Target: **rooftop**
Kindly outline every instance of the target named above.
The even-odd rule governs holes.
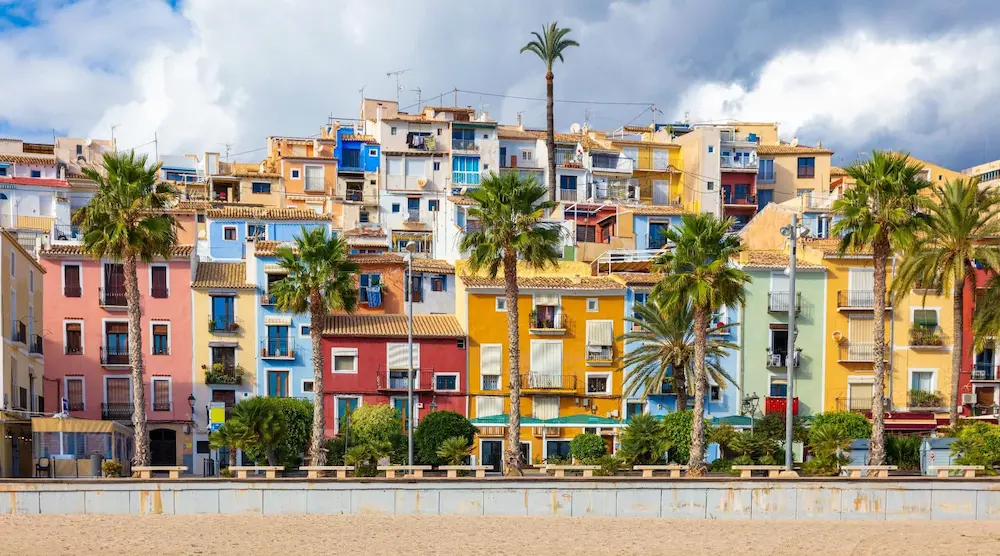
[[[20,154],[8,154],[0,153],[0,162],[5,162],[19,164],[56,165],[56,159],[54,155]]]
[[[82,244],[63,244],[61,245],[52,245],[44,249],[40,253],[40,257],[81,257],[88,256],[84,251]],[[170,255],[170,259],[189,259],[193,249],[193,245],[177,245],[172,248]]]
[[[774,269],[783,269],[788,267],[790,263],[789,254],[782,251],[772,250],[749,250],[740,253],[740,263],[745,267],[767,268]],[[825,267],[809,264],[805,264],[801,261],[797,260],[796,269],[821,269]]]
[[[518,277],[518,285],[519,289],[553,289],[576,290],[620,290],[624,287],[621,282],[607,277],[563,277],[555,276],[549,277],[541,276],[539,277]],[[461,276],[461,279],[467,288],[486,288],[495,289],[504,287],[504,282],[501,278],[494,279],[477,276]]]
[[[43,187],[48,187],[69,188],[70,186],[66,180],[58,179],[23,177],[0,177],[0,186],[5,184],[14,185],[34,186]]]
[[[405,338],[408,334],[408,315],[333,315],[327,317],[323,332],[323,336]],[[415,338],[464,338],[466,334],[454,315],[413,315],[413,329]]]
[[[762,144],[757,147],[757,151],[758,155],[783,155],[788,154],[792,155],[801,154],[825,154],[832,155],[833,151],[819,146],[815,147],[800,145],[783,144],[771,145]]]
[[[423,272],[443,274],[454,274],[455,270],[454,266],[446,261],[435,259],[428,259],[424,258],[420,259],[415,258],[412,263],[414,272]]]
[[[212,219],[265,220],[289,220],[312,221],[329,221],[331,216],[319,214],[311,210],[303,209],[235,206],[222,208],[215,208],[207,210],[207,217]]]
[[[627,209],[638,215],[681,215],[690,213],[683,206],[677,205],[644,205],[640,206],[630,207]]]
[[[658,283],[664,276],[657,273],[635,272],[617,272],[610,275],[611,277],[616,279],[622,283],[629,286],[652,286]]]
[[[202,262],[198,264],[195,278],[192,284],[192,288],[220,288],[255,289],[254,285],[246,283],[246,272],[245,263]]]
[[[840,246],[841,240],[838,238],[826,238],[822,239],[814,239],[806,241],[805,246],[813,248],[822,251],[826,257],[833,258],[840,256]],[[844,256],[868,256],[872,255],[872,251],[869,247],[861,250],[847,251]]]

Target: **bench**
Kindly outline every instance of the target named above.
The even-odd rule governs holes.
[[[740,472],[740,478],[751,478],[754,471],[761,471],[766,472],[768,477],[771,478],[778,477],[781,471],[785,470],[785,467],[781,465],[733,465],[732,469]]]
[[[546,471],[553,471],[556,478],[564,478],[566,471],[581,471],[584,478],[589,478],[593,476],[593,471],[601,469],[599,465],[546,465]]]
[[[492,466],[486,465],[446,465],[442,466],[438,466],[437,470],[443,470],[447,472],[447,478],[458,478],[458,471],[475,471],[475,475],[477,478],[481,478],[485,477],[485,472],[492,469]]]
[[[272,479],[276,478],[277,472],[283,470],[283,467],[279,466],[231,466],[227,468],[236,474],[236,478],[243,479],[247,478],[248,472],[265,472],[265,478]]]
[[[656,471],[669,471],[669,477],[676,478],[681,477],[681,471],[688,471],[688,465],[682,465],[672,464],[670,465],[637,465],[632,468],[635,470],[642,470],[642,477],[647,478],[653,477]]]
[[[178,479],[181,473],[186,472],[188,468],[185,466],[133,466],[132,471],[137,473],[140,479],[153,479],[153,473],[160,472],[164,472],[168,473],[170,479]]]
[[[432,466],[426,465],[415,465],[411,466],[407,465],[387,465],[385,466],[377,466],[377,471],[384,471],[386,474],[386,478],[395,478],[397,472],[402,472],[409,471],[413,478],[423,478],[423,472],[432,470]]]
[[[337,479],[346,479],[349,471],[354,471],[354,466],[303,466],[298,469],[307,472],[307,478],[318,478],[326,476],[327,473],[331,472],[335,472]]]
[[[937,465],[937,466],[928,466],[929,471],[936,472],[938,478],[945,478],[949,477],[951,472],[962,472],[965,478],[972,478],[976,477],[976,471],[980,471],[984,470],[984,466],[980,465]]]
[[[871,465],[848,465],[846,466],[841,466],[841,469],[849,472],[849,476],[853,478],[858,478],[866,476],[872,476],[880,478],[887,478],[889,475],[889,471],[893,471],[897,470],[897,466],[891,465],[869,466]]]

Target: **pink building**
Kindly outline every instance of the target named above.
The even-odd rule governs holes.
[[[45,270],[44,328],[43,344],[46,357],[45,397],[54,401],[51,407],[68,409],[69,416],[131,422],[132,410],[131,371],[127,346],[128,321],[122,265],[107,261],[96,261],[84,255],[80,245],[53,245],[41,252],[41,262]],[[141,294],[146,407],[153,465],[191,465],[193,453],[191,432],[192,414],[188,399],[192,392],[191,244],[175,247],[171,259],[138,265],[138,282]]]

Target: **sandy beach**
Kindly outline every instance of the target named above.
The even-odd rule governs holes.
[[[755,522],[621,518],[426,517],[406,516],[278,516],[0,516],[0,553],[15,555],[174,555],[201,554],[214,556],[262,554],[348,554],[356,556],[398,555],[404,551],[416,555],[620,555],[681,554],[721,556],[730,554],[777,555],[823,555],[1000,554],[1000,522],[855,522],[843,521]]]

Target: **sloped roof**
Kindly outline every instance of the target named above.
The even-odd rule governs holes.
[[[348,260],[353,263],[361,265],[368,264],[404,264],[405,260],[402,255],[394,253],[380,253],[378,254],[363,254],[349,255]]]
[[[447,199],[450,202],[457,205],[466,206],[473,206],[477,205],[476,201],[470,198],[463,196],[448,196]]]
[[[758,155],[808,154],[828,154],[832,155],[834,151],[820,147],[813,147],[801,145],[795,146],[788,144],[783,144],[771,145],[763,144],[757,146],[757,151]]]
[[[18,177],[0,177],[0,185],[8,184],[13,185],[19,185],[45,187],[70,188],[70,185],[66,180],[46,178]]]
[[[382,228],[365,227],[343,231],[343,235],[346,237],[379,237],[384,238],[388,236]]]
[[[663,274],[640,272],[615,272],[610,276],[629,286],[651,286],[656,284],[663,278]]]
[[[415,258],[413,261],[413,270],[416,272],[423,272],[445,274],[454,274],[455,270],[454,266],[446,261],[437,259],[419,259]]]
[[[500,125],[497,128],[497,134],[500,139],[521,140],[530,140],[545,139],[546,132],[541,130],[534,130],[522,129],[516,126]]]
[[[272,241],[264,241],[258,240],[254,242],[254,252],[256,256],[275,256],[278,248],[283,245],[290,245],[286,242]]]
[[[846,170],[840,167],[835,166],[831,166],[830,175],[833,176],[844,176],[848,175]]]
[[[788,267],[790,263],[790,259],[789,254],[782,251],[772,250],[750,250],[742,253],[740,257],[741,264],[746,267],[783,269]],[[796,269],[821,269],[825,267],[809,264],[804,264],[803,261],[797,259]]]
[[[522,289],[554,289],[577,290],[618,290],[623,289],[622,283],[613,279],[605,277],[575,277],[543,276],[539,277],[518,277],[518,287]],[[475,276],[462,276],[461,279],[467,288],[504,288],[504,280]]]
[[[333,315],[327,317],[323,331],[323,336],[405,338],[408,334],[408,315]],[[467,336],[454,315],[413,315],[413,328],[414,338],[463,338]]]
[[[220,288],[255,289],[254,285],[246,283],[246,272],[245,263],[202,262],[198,264],[195,279],[192,284],[192,288]]]
[[[362,142],[368,144],[379,144],[374,137],[370,135],[356,134],[348,134],[341,136],[341,141],[355,141]]]
[[[6,162],[20,164],[56,165],[55,155],[18,154],[12,154],[0,153],[0,162]]]
[[[826,238],[822,239],[816,239],[808,240],[804,245],[822,251],[826,257],[834,258],[839,256],[840,242],[840,238]],[[867,247],[861,250],[850,250],[845,253],[845,256],[869,256],[873,254],[873,250]]]
[[[208,218],[217,219],[264,220],[283,220],[316,221],[330,220],[330,216],[319,214],[311,210],[304,209],[259,207],[233,206],[231,207],[208,209],[207,214]]]
[[[675,205],[662,205],[658,206],[644,205],[642,206],[630,207],[626,209],[638,215],[681,215],[690,213],[683,206]]]
[[[232,176],[236,177],[254,179],[254,178],[265,179],[279,179],[283,176],[279,173],[267,172],[262,172],[249,170],[237,170],[232,172]]]
[[[82,243],[74,245],[52,245],[44,249],[40,253],[40,257],[82,257],[87,256],[83,249]],[[189,259],[193,249],[193,245],[175,245],[171,251],[170,259]]]

